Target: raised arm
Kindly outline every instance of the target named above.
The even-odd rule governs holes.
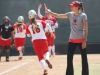
[[[49,11],[46,5],[47,4],[44,4],[45,10],[46,11],[51,15],[55,17],[56,18],[61,18],[64,19],[69,17],[65,14],[59,14]]]
[[[42,5],[41,3],[38,8],[38,14],[39,18],[43,19],[42,18],[42,16],[40,12]]]

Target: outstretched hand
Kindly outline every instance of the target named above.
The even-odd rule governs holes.
[[[44,2],[44,7],[46,12],[49,13],[50,12],[47,7],[45,3]]]
[[[40,4],[38,8],[41,9],[42,8],[42,4]]]

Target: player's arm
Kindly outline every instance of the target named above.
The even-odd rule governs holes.
[[[88,23],[87,16],[84,12],[82,16],[83,24],[84,36],[85,37],[83,37],[85,41],[87,41],[88,29]]]
[[[51,35],[51,37],[55,38],[55,34],[54,36],[51,26],[47,23],[46,25],[46,29],[48,29]]]
[[[14,35],[14,29],[12,25],[11,30],[11,38],[14,39],[15,38]]]
[[[56,22],[52,27],[53,29],[58,28],[58,23]]]
[[[11,46],[9,47],[14,48],[15,44],[14,46],[14,42],[15,36],[13,26],[11,32],[12,43],[11,41]]]
[[[23,32],[26,33],[27,25],[23,23]]]
[[[52,12],[48,12],[48,13],[56,18],[61,18],[64,19],[69,17],[65,14],[59,14]]]
[[[12,31],[11,34],[12,39],[16,38],[14,36],[14,31]]]
[[[55,38],[55,34],[54,36],[51,26],[50,27],[49,23],[47,23],[43,21],[41,22],[43,26],[43,27],[45,30],[45,31],[49,30],[49,31],[51,35],[51,36]]]
[[[87,40],[88,30],[88,24],[86,19],[83,23],[84,35],[84,40],[86,41]]]
[[[13,30],[11,33],[11,35],[12,41],[11,46],[14,45],[14,41],[15,35]]]
[[[53,19],[54,25],[51,27],[55,29],[56,28],[58,28],[58,23],[56,19],[55,18]]]
[[[27,25],[26,27],[26,31],[27,37],[31,37],[30,31],[29,30]]]
[[[39,18],[43,19],[41,18],[43,17],[40,12],[42,5],[41,3],[38,8],[38,14]]]
[[[15,30],[16,26],[16,23],[11,27]],[[15,31],[14,30],[14,32],[15,32]]]
[[[84,34],[84,38],[83,36],[84,40],[82,43],[82,49],[86,48],[86,44],[88,32],[88,24],[86,19],[84,22],[83,20],[83,24]]]
[[[45,33],[50,32],[48,33],[52,33],[52,29],[50,25],[48,24],[50,23],[46,23],[45,32]]]
[[[51,15],[55,17],[56,18],[61,18],[64,19],[69,17],[65,14],[59,14],[49,11],[46,5],[47,4],[44,4],[45,10],[46,11]]]

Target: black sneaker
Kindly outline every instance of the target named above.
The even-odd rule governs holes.
[[[50,60],[45,60],[45,61],[50,69],[52,69],[52,64],[48,61]]]
[[[9,58],[10,52],[6,52],[6,62],[9,62]]]
[[[9,59],[6,59],[6,62],[9,62]]]

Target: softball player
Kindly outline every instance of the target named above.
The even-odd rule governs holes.
[[[47,75],[48,71],[47,73],[47,69],[45,63],[46,62],[49,68],[52,69],[52,66],[50,62],[49,63],[49,58],[48,45],[44,30],[44,28],[48,28],[52,37],[54,37],[51,27],[43,21],[41,20],[36,20],[36,15],[37,15],[35,11],[34,10],[30,10],[28,14],[29,15],[30,23],[28,24],[27,31],[27,35],[32,38],[32,43],[35,51],[38,57],[40,63],[44,70],[44,71],[43,75]],[[45,59],[44,61],[44,57],[45,55]]]
[[[56,28],[58,28],[58,24],[55,18],[50,15],[46,12],[45,11],[45,16],[42,16],[40,12],[40,10],[42,6],[42,4],[40,4],[38,8],[38,16],[43,20],[50,25],[53,31],[54,35],[56,34],[55,31]],[[50,55],[51,56],[52,55],[55,56],[55,47],[54,42],[55,38],[52,38],[49,33],[50,33],[48,29],[46,31],[45,29],[47,39],[48,41],[48,47]],[[52,54],[51,55],[51,50],[52,50]]]
[[[3,23],[4,24],[0,25],[0,58],[1,60],[1,56],[4,50],[5,50],[6,56],[6,62],[9,62],[10,48],[11,44],[14,43],[14,31],[13,33],[14,30],[11,24],[10,25],[10,20],[8,16],[5,16],[3,19]]]
[[[67,64],[66,75],[74,75],[73,64],[73,56],[77,45],[79,48],[81,53],[82,61],[82,75],[89,75],[88,63],[87,58],[86,48],[86,44],[88,32],[88,31],[87,16],[84,12],[82,3],[78,1],[75,1],[70,4],[69,5],[71,8],[71,12],[70,12],[63,14],[59,14],[48,11],[47,7],[46,6],[45,4],[45,9],[48,13],[57,18],[69,18],[70,22],[71,31],[70,34],[68,46],[67,62]]]
[[[19,58],[17,59],[21,60],[24,52],[24,46],[26,38],[26,25],[24,23],[24,17],[23,16],[19,16],[16,23],[13,25],[15,34],[15,46],[17,51],[19,51]]]

